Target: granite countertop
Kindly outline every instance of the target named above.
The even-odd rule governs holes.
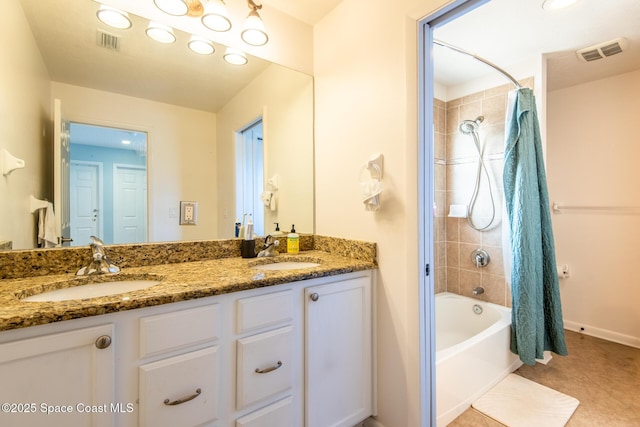
[[[14,329],[91,316],[223,294],[292,282],[377,268],[375,261],[358,259],[318,250],[309,250],[296,255],[281,254],[275,258],[260,258],[246,259],[235,257],[178,263],[122,268],[121,273],[79,277],[72,274],[56,274],[0,281],[0,331]],[[56,302],[21,302],[21,298],[51,290],[100,281],[119,280],[145,279],[154,280],[162,279],[160,284],[141,290],[104,297]],[[295,259],[299,261],[320,263],[318,267],[290,270],[258,270],[250,267],[257,264]]]

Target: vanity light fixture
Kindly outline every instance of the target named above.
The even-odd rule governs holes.
[[[247,0],[248,6],[251,10],[245,22],[244,28],[241,34],[241,38],[248,44],[255,46],[262,46],[268,42],[268,36],[264,28],[264,24],[260,16],[257,11],[262,8],[262,5],[255,4],[253,0]]]
[[[576,3],[579,0],[544,0],[542,6],[543,9],[548,10],[555,10],[565,8],[570,6]]]
[[[189,6],[185,0],[153,0],[156,7],[165,13],[175,16],[182,16],[187,14],[189,10]]]
[[[146,30],[146,34],[151,38],[159,42],[167,44],[173,43],[177,40],[173,32],[172,28],[157,22],[151,21],[147,29]]]
[[[204,26],[216,32],[226,32],[231,28],[232,24],[228,17],[226,6],[223,0],[210,0],[206,6],[203,16],[201,17],[201,21]]]
[[[204,55],[213,54],[215,51],[215,49],[212,42],[195,36],[191,36],[189,43],[188,41],[188,46],[193,52]]]
[[[233,65],[245,65],[248,61],[246,56],[243,52],[233,48],[227,47],[227,48],[223,57],[225,61]]]
[[[121,140],[121,143],[124,145],[131,145],[131,141],[129,140]]]
[[[128,13],[119,10],[105,5],[101,4],[96,14],[99,20],[105,24],[114,28],[121,29],[127,29],[131,27],[132,23],[128,16]]]

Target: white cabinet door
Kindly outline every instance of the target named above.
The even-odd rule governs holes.
[[[306,427],[351,427],[372,414],[372,330],[371,307],[371,279],[367,276],[308,288],[305,290],[306,304],[306,366],[307,372],[306,395]]]
[[[95,344],[101,336],[113,337],[113,324],[105,325],[0,344],[0,402],[4,404],[0,413],[0,425],[25,427],[36,426],[63,426],[68,427],[113,426],[115,411],[112,405],[115,401],[114,397],[114,344],[102,349]]]

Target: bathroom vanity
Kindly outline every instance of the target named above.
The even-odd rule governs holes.
[[[352,426],[374,413],[373,318],[373,290],[375,259],[364,260],[319,250],[300,252],[300,261],[316,260],[317,267],[263,270],[254,264],[277,260],[247,260],[235,257],[126,268],[127,275],[153,274],[161,283],[146,289],[96,298],[50,302],[22,302],[24,296],[69,284],[69,274],[3,280],[0,289],[0,376],[3,380],[0,401],[5,404],[0,415],[0,424],[20,426],[56,425],[73,426],[207,426],[242,427],[305,426]]]

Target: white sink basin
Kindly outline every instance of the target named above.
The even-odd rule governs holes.
[[[35,302],[45,302],[62,301],[83,299],[101,297],[114,295],[144,289],[160,283],[160,280],[126,280],[122,281],[113,281],[81,285],[58,289],[34,295],[24,298],[20,301]]]
[[[319,263],[311,262],[285,261],[281,262],[276,262],[272,263],[253,266],[254,269],[263,270],[284,270],[303,269],[307,268],[316,267],[320,265]]]

